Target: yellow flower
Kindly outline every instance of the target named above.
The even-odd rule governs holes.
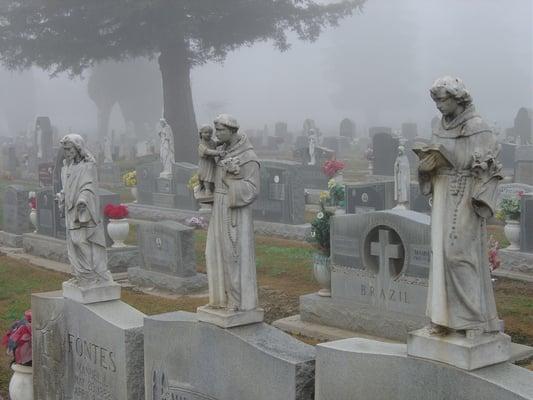
[[[328,200],[330,197],[330,193],[327,191],[321,191],[319,196],[319,200],[322,202]]]
[[[200,182],[199,183],[199,178],[197,172],[196,174],[192,175],[188,182],[187,186],[190,190],[194,190],[195,187],[199,186]]]
[[[137,185],[136,171],[132,171],[125,173],[122,178],[124,185],[128,187],[132,187]]]

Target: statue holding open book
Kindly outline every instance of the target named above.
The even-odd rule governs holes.
[[[419,170],[419,180],[422,193],[432,196],[432,265],[428,297],[427,314],[431,319],[431,333],[444,335],[451,331],[464,333],[470,338],[484,333],[498,331],[499,325],[488,263],[486,220],[494,214],[494,196],[498,182],[502,177],[500,173],[501,165],[495,160],[500,150],[495,136],[489,127],[476,112],[470,95],[462,81],[457,78],[445,77],[436,80],[429,92],[442,116],[441,121],[435,127],[430,146],[416,146],[414,150],[420,159]]]

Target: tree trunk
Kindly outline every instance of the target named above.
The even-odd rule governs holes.
[[[188,59],[186,44],[182,40],[180,43],[175,44],[163,48],[159,58],[159,64],[162,76],[164,107],[164,117],[172,128],[174,135],[175,157],[176,162],[180,162],[184,161],[198,164],[197,148],[198,140],[197,127],[194,110],[190,80],[190,63]]]
[[[113,104],[112,102],[101,102],[96,104],[97,106],[97,113],[98,135],[99,139],[101,140],[108,135],[109,122]]]

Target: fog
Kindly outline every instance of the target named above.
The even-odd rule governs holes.
[[[471,92],[478,110],[485,118],[503,128],[511,126],[519,107],[533,107],[533,0],[368,0],[362,12],[342,21],[338,28],[328,30],[314,43],[299,42],[292,37],[292,49],[282,53],[273,48],[272,43],[261,43],[232,52],[223,64],[210,63],[194,69],[191,76],[198,124],[210,122],[216,113],[226,111],[234,114],[245,128],[261,128],[267,123],[272,132],[275,121],[288,121],[290,131],[300,131],[304,118],[313,118],[322,130],[331,134],[337,133],[340,120],[347,116],[356,122],[359,134],[366,134],[368,126],[383,125],[398,128],[402,122],[418,122],[420,132],[428,132],[430,120],[436,113],[427,91],[435,78],[446,74],[462,77]],[[34,69],[21,75],[1,72],[0,81],[4,88],[0,102],[0,135],[12,135],[14,130],[24,129],[37,115],[48,115],[60,130],[71,129],[90,134],[96,131],[96,108],[87,95],[88,71],[83,79],[70,79],[66,76],[50,79],[45,71]],[[117,108],[113,114],[110,129],[124,130],[124,123]]]

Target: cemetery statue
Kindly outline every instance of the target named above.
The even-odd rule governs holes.
[[[308,151],[310,160],[307,165],[315,165],[316,163],[316,149],[318,137],[314,129],[309,129],[308,134]]]
[[[394,166],[394,198],[397,204],[396,208],[403,209],[407,209],[409,205],[410,191],[410,169],[409,160],[405,153],[405,146],[398,146],[398,154]]]
[[[70,282],[81,287],[95,286],[113,281],[107,266],[107,261],[105,236],[103,223],[100,217],[100,210],[97,192],[97,172],[94,157],[88,152],[83,138],[76,134],[69,134],[61,139],[65,159],[61,171],[61,181],[63,189],[58,195],[60,209],[64,210],[65,216],[67,249],[69,261],[73,268],[74,278]]]
[[[175,162],[174,149],[174,137],[173,132],[170,126],[164,118],[160,118],[160,129],[158,133],[161,142],[160,145],[160,160],[162,164],[163,168],[160,174],[160,178],[168,178],[172,177],[172,166]]]
[[[104,163],[111,163],[113,162],[112,153],[112,141],[109,136],[105,136],[104,139]]]
[[[501,165],[496,161],[499,151],[499,146],[492,131],[476,112],[469,93],[460,78],[444,77],[436,80],[429,92],[442,116],[433,132],[431,145],[413,148],[420,159],[419,170],[419,181],[422,193],[432,196],[431,236],[432,246],[432,265],[428,292],[427,313],[431,320],[430,334],[445,335],[453,331],[466,334],[469,339],[483,333],[498,331],[499,325],[489,268],[487,244],[486,219],[494,215],[494,199],[498,181],[502,178],[500,174]]]
[[[215,157],[224,155],[222,151],[217,150],[217,143],[212,139],[213,129],[210,125],[203,125],[199,131],[200,142],[198,147],[199,159],[198,179],[199,179],[200,190],[196,197],[200,202],[213,202],[213,197],[215,177],[215,172],[216,164]]]
[[[37,152],[37,158],[42,160],[43,156],[42,135],[42,130],[41,125],[37,124],[35,129],[35,133]]]
[[[221,114],[214,121],[219,147],[225,154],[218,159],[215,172],[215,187],[214,200],[207,238],[206,251],[206,265],[209,288],[209,308],[222,309],[229,311],[249,311],[257,309],[258,305],[252,212],[252,205],[259,193],[260,175],[258,159],[250,142],[246,135],[238,132],[239,125],[235,118],[227,114]]]

